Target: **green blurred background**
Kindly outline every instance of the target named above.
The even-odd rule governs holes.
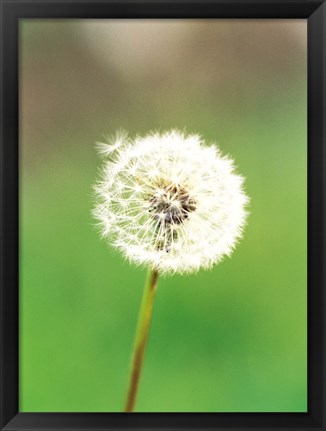
[[[250,215],[244,237],[231,257],[209,271],[187,276],[166,277],[160,280],[136,411],[151,412],[303,412],[307,410],[306,267],[307,250],[306,233],[307,150],[306,129],[306,20],[26,20],[20,23],[20,170],[21,174],[20,337],[20,410],[27,412],[120,412],[124,401],[136,321],[146,272],[128,264],[99,238],[90,214],[93,203],[91,188],[97,176],[100,163],[94,148],[94,142],[122,127],[132,134],[174,127],[201,133],[207,141],[215,141],[226,154],[230,152],[246,181],[246,190],[251,199]]]

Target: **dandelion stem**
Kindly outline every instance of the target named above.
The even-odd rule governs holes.
[[[126,402],[124,412],[133,412],[135,405],[143,361],[151,322],[154,300],[159,274],[156,270],[149,269],[139,314],[139,318],[137,327],[132,357],[131,372],[129,382]]]

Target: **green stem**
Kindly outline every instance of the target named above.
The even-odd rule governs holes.
[[[136,332],[135,341],[133,350],[131,371],[125,407],[124,412],[131,412],[134,410],[139,382],[144,356],[146,346],[150,327],[152,315],[154,299],[158,280],[158,271],[151,269],[149,269],[142,300]]]

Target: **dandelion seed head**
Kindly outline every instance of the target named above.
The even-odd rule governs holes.
[[[236,173],[233,160],[229,157],[222,155],[216,145],[207,146],[199,135],[187,135],[177,130],[161,133],[152,133],[142,137],[138,136],[132,140],[125,135],[118,134],[106,144],[101,144],[99,152],[106,158],[100,179],[94,187],[97,203],[92,213],[97,220],[101,234],[131,262],[142,265],[151,266],[162,273],[175,273],[194,272],[202,268],[208,268],[230,255],[242,235],[247,215],[246,206],[249,200],[243,189],[244,178]]]

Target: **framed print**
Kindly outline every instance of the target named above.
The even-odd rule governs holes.
[[[325,430],[325,308],[324,279],[325,215],[325,1],[319,1],[152,1],[1,1],[1,340],[1,430],[111,430],[154,429]]]

